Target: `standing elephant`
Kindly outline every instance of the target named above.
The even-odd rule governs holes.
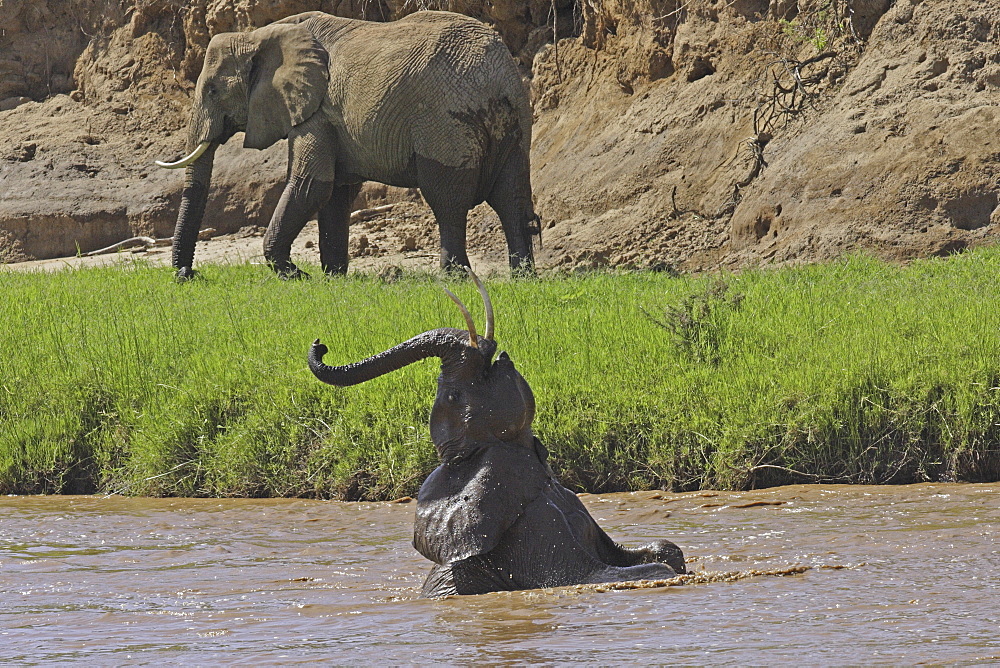
[[[351,203],[366,179],[402,187],[419,187],[439,223],[442,267],[469,266],[466,248],[466,218],[470,208],[486,200],[498,214],[505,234],[511,268],[532,271],[532,234],[540,233],[532,202],[529,167],[532,113],[526,91],[512,57],[494,30],[473,19],[453,13],[424,11],[391,23],[375,23],[310,12],[292,16],[251,32],[218,34],[211,39],[196,87],[188,129],[188,155],[174,163],[156,162],[160,167],[187,169],[173,241],[173,264],[180,280],[192,276],[194,249],[205,208],[216,147],[239,131],[245,131],[244,147],[263,149],[283,138],[288,138],[288,180],[264,237],[264,258],[283,276],[301,274],[290,260],[291,243],[311,217],[318,217],[321,265],[327,273],[345,273],[348,265],[348,229]]]
[[[486,303],[486,335],[479,337],[467,309],[452,295],[468,322],[468,331],[446,328],[428,331],[371,358],[348,366],[331,367],[322,362],[328,348],[316,340],[308,355],[310,369],[321,381],[340,386],[358,384],[428,357],[441,358],[441,373],[430,421],[431,432],[441,463],[419,489],[413,546],[435,564],[423,586],[423,596],[432,597],[590,583],[669,578],[686,571],[683,553],[666,539],[634,549],[619,546],[600,528],[577,497],[558,482],[547,463],[547,450],[531,430],[536,405],[531,390],[505,351],[495,359],[492,307],[481,283],[473,275]]]

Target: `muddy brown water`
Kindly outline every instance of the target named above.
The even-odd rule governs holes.
[[[301,500],[148,499],[83,497],[0,497],[0,663],[25,664],[79,661],[91,664],[340,663],[539,664],[573,662],[592,664],[660,663],[807,664],[950,662],[1000,663],[1000,485],[942,484],[895,487],[797,486],[741,493],[642,493],[582,496],[592,513],[612,536],[628,544],[666,536],[683,547],[694,575],[676,582],[642,583],[636,588],[589,586],[425,600],[416,597],[429,564],[410,547],[414,504],[325,502]]]

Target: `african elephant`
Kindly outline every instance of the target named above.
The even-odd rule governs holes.
[[[310,369],[321,381],[340,386],[355,385],[428,357],[441,358],[441,372],[429,427],[441,462],[421,486],[418,496],[413,544],[420,553],[435,563],[422,588],[426,597],[590,583],[669,578],[686,571],[682,550],[664,539],[639,548],[624,548],[613,541],[597,524],[577,497],[558,482],[547,462],[547,450],[531,430],[536,405],[531,390],[505,351],[495,359],[492,307],[484,287],[473,275],[486,304],[486,335],[478,336],[469,312],[450,292],[465,316],[469,331],[449,328],[433,329],[359,363],[330,367],[322,362],[328,348],[316,339],[307,355]]]
[[[218,34],[210,41],[195,91],[187,133],[189,155],[173,163],[157,162],[160,167],[187,169],[173,241],[173,265],[180,280],[193,275],[194,248],[206,205],[215,149],[239,131],[245,131],[244,147],[262,149],[288,137],[288,180],[264,237],[264,258],[283,276],[301,274],[290,260],[291,243],[312,216],[318,217],[321,266],[329,273],[346,273],[348,262],[348,229],[351,203],[366,179],[403,187],[419,187],[439,226],[442,267],[467,267],[466,222],[468,210],[486,200],[497,213],[505,233],[511,268],[531,271],[533,260],[531,235],[540,233],[532,202],[529,168],[532,114],[527,93],[511,55],[493,29],[473,19],[453,13],[424,11],[388,24],[346,19],[317,12],[300,13],[251,32]]]

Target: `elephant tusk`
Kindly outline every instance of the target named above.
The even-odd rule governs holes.
[[[494,336],[494,314],[491,300],[483,283],[471,268],[465,268],[474,282],[482,297],[484,304],[486,319],[486,329],[483,337],[488,340],[493,340]]]
[[[175,162],[170,163],[157,160],[155,163],[159,167],[167,169],[175,169],[187,167],[198,159],[210,146],[210,142],[201,142],[190,154]]]
[[[474,348],[478,348],[477,334],[473,320],[468,310],[458,297],[446,288],[443,288],[445,293],[455,302],[461,311],[466,321],[470,337],[469,345]]]

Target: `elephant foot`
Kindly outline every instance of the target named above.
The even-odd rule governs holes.
[[[646,545],[634,548],[627,548],[619,546],[621,553],[619,558],[612,562],[620,566],[647,564],[660,564],[668,566],[678,574],[687,574],[685,558],[681,549],[675,544],[668,540],[659,540]]]
[[[345,266],[338,265],[331,267],[324,267],[324,273],[328,276],[343,276],[347,274],[347,267]]]
[[[280,278],[287,280],[307,279],[311,277],[308,273],[301,270],[293,263],[288,260],[282,263],[272,262],[271,267]]]
[[[511,261],[511,275],[513,279],[529,280],[538,278],[533,261],[523,261],[519,262]]]
[[[197,273],[192,267],[189,266],[185,267],[181,267],[176,270],[175,277],[175,282],[182,283],[197,277]]]
[[[682,550],[675,544],[667,540],[659,540],[645,547],[649,555],[649,561],[665,564],[669,566],[678,574],[687,574],[685,559]]]
[[[450,278],[468,278],[468,271],[469,265],[464,265],[457,262],[449,262],[442,265],[442,267],[446,275]]]

